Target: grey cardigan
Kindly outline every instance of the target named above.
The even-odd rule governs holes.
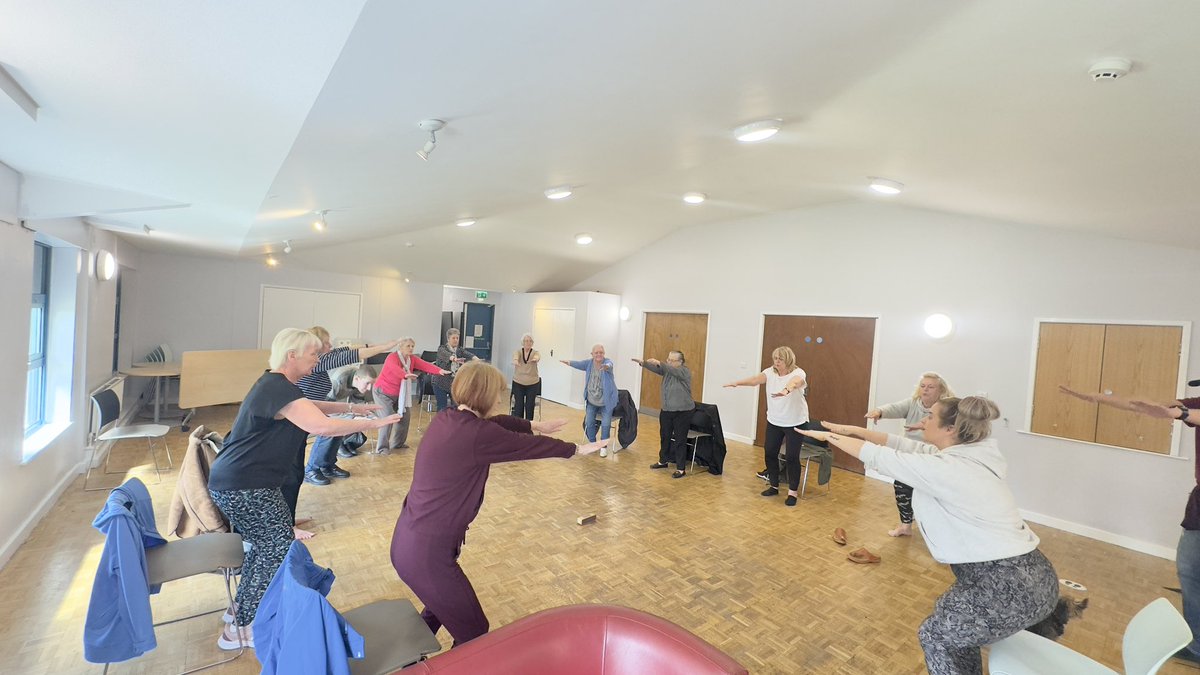
[[[672,366],[663,364],[653,365],[643,361],[642,367],[663,377],[662,386],[662,411],[671,412],[678,412],[692,410],[696,407],[691,390],[691,374],[686,365]]]

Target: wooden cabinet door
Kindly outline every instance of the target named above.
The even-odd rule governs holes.
[[[685,355],[686,363],[692,375],[692,391],[695,401],[702,397],[706,352],[708,314],[648,313],[644,316],[646,321],[642,359],[654,358],[665,361],[670,351],[681,351]],[[661,408],[661,376],[641,368],[641,384],[639,402],[639,410],[647,414],[658,414]]]
[[[1031,427],[1032,432],[1085,441],[1095,441],[1097,405],[1058,392],[1060,383],[1083,393],[1097,392],[1100,387],[1105,341],[1105,325],[1099,324],[1043,323],[1039,330],[1039,336]]]
[[[868,407],[876,318],[767,315],[764,319],[764,338],[762,347],[761,370],[772,366],[771,354],[776,347],[789,345],[796,354],[797,364],[807,374],[808,388],[807,396],[811,419],[841,423],[860,424]],[[759,418],[755,444],[761,446],[765,438],[766,424],[766,400],[771,392],[759,391]],[[861,474],[865,471],[860,461],[841,451],[835,451],[835,466]]]
[[[1129,398],[1163,402],[1175,400],[1183,328],[1167,326],[1108,325],[1105,329],[1103,369],[1099,390],[1103,392],[1113,392]],[[1099,406],[1095,427],[1095,442],[1169,455],[1173,421],[1156,419],[1107,406]]]

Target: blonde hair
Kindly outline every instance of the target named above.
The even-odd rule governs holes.
[[[501,396],[506,388],[506,381],[501,371],[491,365],[478,360],[473,360],[459,368],[452,382],[451,396],[455,402],[473,410],[483,417],[488,417],[494,408],[498,406]]]
[[[786,372],[791,372],[796,365],[796,358],[794,352],[790,347],[785,346],[781,346],[772,351],[772,359],[781,359],[784,363],[784,368]]]
[[[314,346],[320,348],[322,340],[311,331],[293,328],[285,328],[278,333],[273,340],[268,365],[271,370],[279,370],[286,362],[288,353],[300,354]]]
[[[976,443],[989,437],[991,430],[991,420],[997,419],[1001,415],[998,406],[989,399],[978,396],[969,396],[961,399],[953,397],[940,399],[937,404],[939,407],[937,423],[939,427],[953,427],[955,435],[960,443]]]
[[[926,379],[934,379],[938,384],[940,389],[939,400],[956,396],[947,381],[937,372],[929,371],[922,374],[917,383],[914,392],[912,396],[912,400],[919,400],[921,392],[920,382]]]
[[[309,332],[316,336],[323,343],[331,343],[331,336],[327,329],[321,326],[315,326],[309,329]]]

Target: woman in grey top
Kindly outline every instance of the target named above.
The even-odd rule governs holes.
[[[672,479],[686,476],[687,434],[695,405],[691,391],[691,374],[685,363],[684,354],[679,351],[670,351],[666,363],[653,358],[644,360],[633,358],[634,362],[646,369],[663,377],[662,384],[660,419],[660,452],[658,462],[649,467],[653,469],[667,468],[670,460],[674,458],[677,470],[672,474]]]
[[[541,383],[538,365],[540,358],[539,352],[533,348],[534,341],[532,336],[527,333],[522,336],[521,347],[514,354],[512,362],[514,367],[512,383],[512,395],[513,401],[512,416],[532,421],[537,397],[541,395]]]
[[[445,371],[449,371],[449,374],[432,376],[431,381],[435,396],[437,408],[439,412],[452,404],[450,391],[454,375],[461,365],[478,357],[459,346],[461,337],[459,329],[449,328],[446,334],[446,343],[439,347],[435,365]]]
[[[866,419],[876,421],[880,419],[901,418],[905,420],[905,437],[917,440],[923,439],[920,423],[930,412],[934,404],[940,399],[954,397],[954,394],[946,381],[938,373],[930,371],[923,374],[914,392],[910,398],[885,405],[870,411],[865,415]],[[914,515],[912,505],[913,487],[896,480],[893,485],[901,523],[887,533],[892,537],[911,536]]]

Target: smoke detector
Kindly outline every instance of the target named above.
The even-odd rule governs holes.
[[[1097,62],[1090,68],[1089,73],[1094,81],[1099,81],[1114,80],[1127,75],[1130,71],[1133,63],[1128,59],[1116,57],[1102,59]]]

